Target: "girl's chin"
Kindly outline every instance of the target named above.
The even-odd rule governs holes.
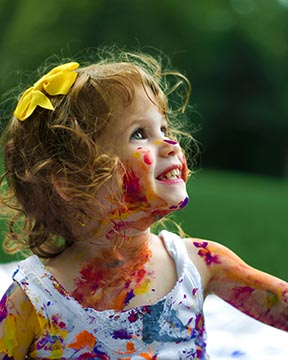
[[[169,209],[173,211],[174,210],[180,210],[184,208],[188,205],[189,199],[188,195],[186,193],[186,196],[176,204],[170,205]]]
[[[161,217],[165,216],[170,213],[174,211],[180,210],[184,208],[188,205],[189,199],[187,195],[184,198],[178,202],[173,202],[170,204],[166,204],[165,206],[155,207],[152,212],[154,215],[158,215],[157,214]]]

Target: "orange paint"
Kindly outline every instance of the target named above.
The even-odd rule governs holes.
[[[76,336],[76,338],[74,342],[68,345],[68,348],[72,348],[76,350],[80,350],[84,348],[84,347],[88,347],[91,351],[93,349],[96,343],[96,339],[92,334],[85,330],[84,330]]]
[[[148,273],[145,266],[150,259],[152,254],[150,248],[146,247],[139,252],[135,260],[134,258],[115,265],[113,262],[110,263],[103,261],[103,258],[96,257],[84,266],[80,272],[80,277],[74,280],[75,286],[72,295],[77,301],[81,303],[83,307],[91,307],[97,310],[113,309],[116,310],[123,310],[134,296],[138,294],[143,294],[149,290],[150,282],[150,278],[152,274]]]
[[[134,344],[132,342],[128,342],[126,345],[127,353],[132,353],[136,351],[135,348]]]

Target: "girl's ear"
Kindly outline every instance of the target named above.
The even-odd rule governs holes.
[[[67,182],[66,180],[62,178],[62,179],[57,178],[54,174],[51,176],[51,180],[55,190],[60,197],[67,202],[72,200],[72,196],[69,193]]]

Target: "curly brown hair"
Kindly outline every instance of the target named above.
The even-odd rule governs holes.
[[[108,129],[115,105],[120,99],[126,107],[133,100],[136,83],[145,88],[149,87],[155,96],[157,104],[167,117],[168,122],[172,121],[175,113],[184,111],[190,95],[190,85],[185,76],[175,71],[163,71],[159,60],[147,54],[107,51],[97,63],[77,69],[77,79],[67,95],[48,96],[55,110],[52,111],[38,107],[26,121],[21,122],[13,116],[10,120],[2,137],[2,142],[4,157],[4,172],[2,179],[2,202],[16,211],[16,216],[10,219],[10,228],[5,241],[5,246],[10,252],[25,248],[42,257],[53,257],[77,241],[71,223],[81,226],[81,216],[86,215],[86,208],[91,200],[95,201],[95,195],[108,180],[113,180],[121,190],[124,170],[118,156],[102,152],[98,138]],[[174,110],[167,101],[167,97],[173,92],[183,92],[182,106]],[[55,179],[60,183],[65,185],[65,191],[69,192],[70,201],[65,201],[55,189]],[[121,202],[121,192],[117,191],[112,195],[115,201]],[[16,226],[22,217],[21,227]]]

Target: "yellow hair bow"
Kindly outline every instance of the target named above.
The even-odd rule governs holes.
[[[19,100],[16,108],[14,112],[15,117],[19,120],[23,121],[29,117],[33,112],[37,106],[50,110],[55,110],[49,98],[45,95],[44,91],[45,92],[52,96],[57,95],[66,95],[69,91],[74,83],[78,74],[72,71],[79,67],[79,64],[76,62],[71,62],[55,67],[49,72],[41,78],[31,87],[26,90],[22,95]]]

